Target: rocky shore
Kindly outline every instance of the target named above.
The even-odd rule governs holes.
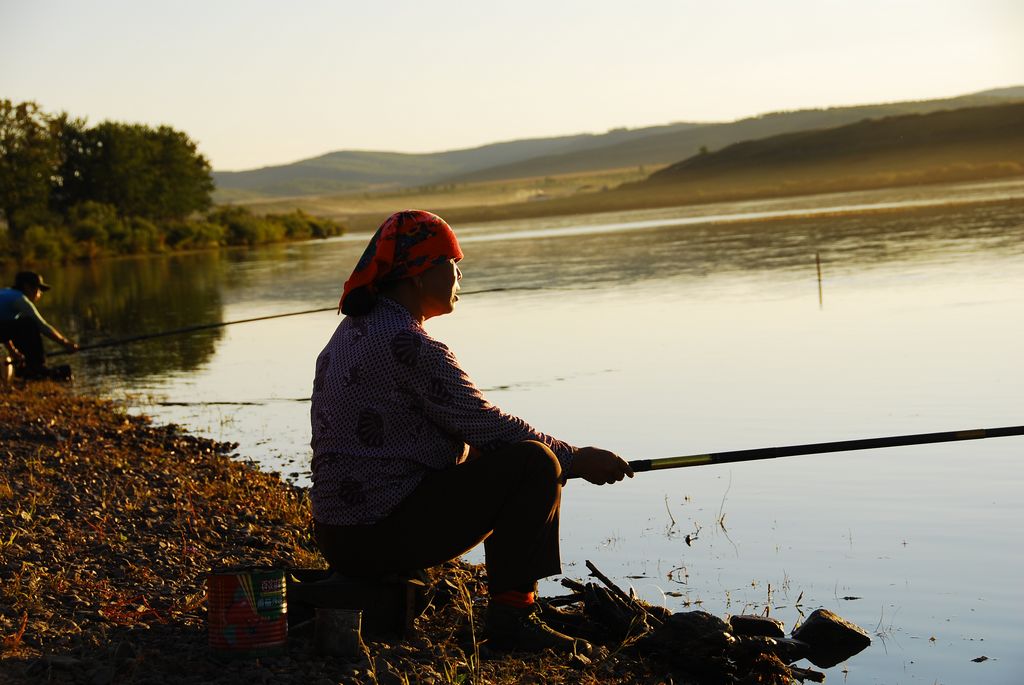
[[[206,627],[205,578],[210,569],[237,566],[269,566],[279,568],[324,568],[309,534],[310,513],[306,493],[232,454],[237,446],[190,435],[178,426],[153,426],[147,418],[129,415],[112,402],[76,395],[73,390],[47,382],[3,388],[0,397],[0,609],[0,683],[126,683],[657,683],[674,681],[658,664],[614,648],[601,648],[590,660],[573,660],[549,653],[525,658],[482,652],[474,639],[483,589],[480,568],[462,564],[446,566],[444,588],[418,620],[412,636],[391,642],[371,642],[356,660],[318,656],[309,631],[290,636],[287,656],[220,664],[211,660]]]

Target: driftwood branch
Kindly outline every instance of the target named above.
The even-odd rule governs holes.
[[[633,596],[626,593],[597,568],[591,561],[587,560],[585,562],[592,575],[600,580],[611,592],[614,597],[620,600],[624,603],[628,610],[647,621],[649,625],[660,625],[662,621],[661,617],[657,617],[653,615]]]
[[[562,578],[561,585],[571,590],[576,593],[582,593],[585,589],[585,584],[579,582],[569,578]]]
[[[586,559],[585,563],[591,574],[597,578],[607,587],[627,603],[631,602],[632,598],[628,595],[604,574],[590,561]]]

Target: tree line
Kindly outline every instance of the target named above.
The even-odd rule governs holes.
[[[90,128],[83,119],[71,118],[65,113],[49,114],[32,102],[16,103],[0,99],[0,257],[25,262],[92,258],[103,255],[136,254],[231,245],[245,245],[333,236],[343,232],[341,224],[300,212],[262,216],[238,206],[215,207],[212,202],[213,183],[210,164],[187,135],[168,126],[159,127],[106,121]]]

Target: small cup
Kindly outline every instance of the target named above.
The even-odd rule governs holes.
[[[326,656],[345,657],[355,657],[362,654],[361,626],[362,610],[344,609],[317,608],[315,618],[315,646],[318,653]]]

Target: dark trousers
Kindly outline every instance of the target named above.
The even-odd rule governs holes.
[[[318,546],[333,569],[349,576],[375,577],[430,567],[458,557],[484,541],[489,589],[492,593],[508,590],[532,591],[536,580],[561,572],[558,533],[562,471],[554,454],[542,443],[528,441],[504,448],[445,470],[431,473],[388,517],[373,525],[341,526],[313,523]]]
[[[27,368],[31,370],[42,369],[45,365],[45,354],[41,336],[37,323],[30,319],[20,318],[10,321],[0,321],[0,342],[9,341],[24,355]]]

